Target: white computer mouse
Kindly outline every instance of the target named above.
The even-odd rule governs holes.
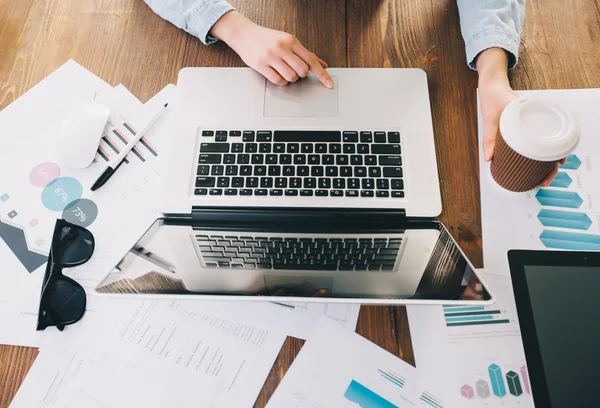
[[[55,155],[59,164],[67,168],[80,169],[89,166],[93,161],[95,156],[107,122],[110,114],[110,107],[96,102],[92,102],[79,106],[73,110],[63,122],[57,140]]]

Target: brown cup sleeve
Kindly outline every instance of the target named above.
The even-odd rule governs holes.
[[[523,192],[528,191],[538,186],[555,167],[557,161],[544,162],[528,158],[511,149],[501,136],[497,140],[493,159],[490,166],[491,174],[496,183],[507,190],[514,192]]]

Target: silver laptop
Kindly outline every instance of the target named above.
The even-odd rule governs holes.
[[[194,208],[205,206],[404,209],[408,217],[436,217],[442,211],[427,80],[424,71],[417,69],[328,69],[336,85],[332,91],[326,88],[312,76],[284,87],[274,85],[252,70],[244,68],[184,68],[179,75],[172,125],[173,130],[161,194],[161,211],[166,214],[187,214]]]
[[[180,72],[173,112],[172,131],[160,195],[163,218],[158,220],[97,289],[101,292],[118,293],[194,294],[208,297],[284,299],[394,303],[489,302],[491,297],[450,235],[441,224],[430,221],[442,211],[426,76],[422,69],[329,69],[336,87],[327,90],[313,76],[284,87],[275,86],[250,69],[226,68],[186,68]]]
[[[351,302],[377,304],[484,304],[492,301],[492,296],[456,243],[441,223],[433,221],[411,221],[400,211],[393,210],[283,209],[204,208],[186,216],[166,216],[156,221],[152,226],[97,288],[100,293],[124,293],[198,296],[217,299],[261,299],[278,302],[301,301]]]

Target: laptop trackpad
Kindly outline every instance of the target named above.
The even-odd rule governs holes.
[[[306,78],[284,86],[275,85],[266,80],[264,112],[264,116],[269,117],[333,117],[338,116],[338,84],[337,77],[332,77],[334,84],[334,89],[327,89],[315,76],[311,74]]]
[[[332,289],[334,281],[333,277],[321,276],[282,275],[265,275],[264,278],[266,293],[272,296],[287,296],[310,297],[319,297],[328,295],[332,295]]]

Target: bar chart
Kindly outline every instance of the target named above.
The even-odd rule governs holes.
[[[508,398],[508,396],[519,397],[525,394],[530,396],[531,392],[526,366],[522,365],[519,369],[513,370],[509,370],[505,375],[500,365],[493,363],[487,367],[487,376],[483,376],[471,384],[469,383],[463,384],[460,388],[460,394],[466,399],[471,400],[479,398],[485,400],[493,398]]]
[[[427,391],[423,391],[423,392],[420,397],[420,401],[431,407],[436,408],[443,408],[442,402],[432,394]]]
[[[380,369],[378,369],[379,374],[384,378],[393,384],[399,387],[399,388],[403,388],[405,384],[406,380],[403,377],[396,373],[390,370],[385,371]]]
[[[112,121],[109,121],[106,132],[103,136],[97,151],[97,159],[105,161],[110,161],[111,157],[118,154],[128,143],[131,138],[136,135],[136,130],[129,122],[125,121],[123,117],[119,116],[118,120],[123,120],[120,126],[116,126]],[[159,153],[158,149],[150,142],[146,136],[143,136],[139,142],[124,159],[125,163],[129,165],[131,157],[136,157],[141,163],[146,162],[148,154],[151,157],[157,157]]]
[[[443,308],[444,316],[447,327],[474,326],[507,324],[511,322],[500,309],[496,307],[482,306],[447,306]]]
[[[585,212],[584,199],[581,193],[575,190],[573,180],[578,178],[578,173],[583,163],[577,154],[570,154],[565,163],[560,166],[561,170],[548,188],[542,188],[536,193],[535,198],[542,208],[536,216],[544,228],[539,237],[540,241],[546,248],[568,250],[600,250],[600,235],[589,232],[593,225],[593,216]],[[588,201],[592,200],[588,197]]]

